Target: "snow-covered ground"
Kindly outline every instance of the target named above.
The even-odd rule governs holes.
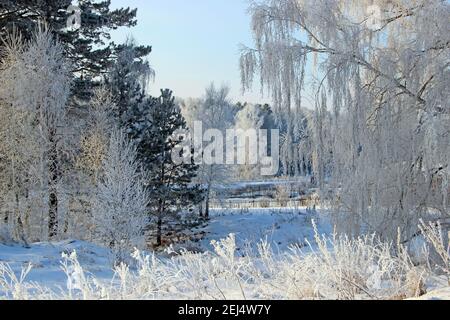
[[[76,250],[78,259],[85,270],[99,278],[107,279],[112,277],[113,273],[110,258],[110,253],[108,249],[84,241],[70,240],[50,243],[46,242],[31,244],[28,248],[20,245],[4,245],[0,244],[0,263],[8,264],[19,277],[22,269],[31,264],[32,268],[26,277],[26,281],[34,282],[49,288],[66,287],[67,277],[62,269],[62,257],[63,253],[68,254]]]
[[[285,251],[291,246],[306,247],[305,239],[313,242],[314,231],[312,225],[312,218],[318,226],[320,233],[330,234],[332,229],[328,218],[325,213],[316,212],[313,214],[304,208],[295,209],[283,208],[256,208],[254,209],[220,209],[212,210],[211,215],[211,220],[205,230],[207,234],[205,238],[201,241],[201,247],[212,251],[211,240],[219,240],[225,238],[231,233],[235,233],[238,249],[249,246],[253,248],[262,239],[267,240],[276,251]]]
[[[418,298],[414,298],[410,300],[450,300],[450,287],[446,287],[444,288],[433,290]]]
[[[225,210],[212,210],[210,223],[200,231],[204,231],[205,236],[201,241],[177,245],[178,253],[182,246],[195,252],[205,252],[197,256],[170,256],[168,252],[156,254],[160,262],[146,261],[147,265],[138,272],[155,290],[167,285],[162,295],[154,297],[148,288],[132,289],[143,291],[138,294],[126,293],[131,298],[143,296],[147,298],[157,297],[164,298],[220,298],[222,294],[230,298],[240,299],[244,296],[251,298],[297,298],[295,294],[284,295],[285,285],[290,286],[290,280],[286,278],[294,271],[293,279],[298,279],[301,285],[310,278],[296,275],[294,268],[302,268],[298,260],[289,260],[286,255],[294,246],[309,253],[308,243],[314,244],[314,231],[311,221],[314,220],[320,233],[330,234],[332,229],[326,213],[322,212],[311,213],[304,209],[273,209]],[[73,278],[69,281],[62,268],[63,254],[69,254],[76,251],[76,257],[86,276],[111,285],[111,280],[119,282],[120,274],[113,271],[111,256],[109,250],[84,241],[68,240],[54,243],[34,243],[28,248],[18,245],[0,245],[0,265],[9,266],[18,279],[22,270],[31,264],[32,268],[24,281],[35,283],[42,287],[61,292],[66,292],[69,285],[79,281],[80,274],[72,264],[69,268]],[[228,237],[230,233],[234,233],[235,244],[233,248],[235,256],[243,258],[250,252],[257,252],[262,240],[266,240],[266,244],[270,245],[274,252],[271,257],[262,258],[262,256],[241,262],[236,262],[227,256],[226,241],[218,250],[217,242]],[[431,287],[422,299],[450,299],[450,292],[444,285]],[[254,272],[258,283],[246,282],[242,292],[234,278],[243,273],[247,277]],[[316,295],[319,293],[308,293],[308,286],[321,287],[314,283],[301,289],[302,295]],[[95,285],[91,284],[82,290],[95,292]],[[217,273],[217,283],[215,278],[211,281],[209,269]],[[270,270],[280,267],[284,277],[277,278],[278,270]],[[264,284],[265,278],[269,279],[274,288]],[[138,279],[128,275],[127,281],[134,282]],[[219,265],[215,257],[216,253],[224,266]],[[310,262],[309,268],[315,269],[314,261]],[[167,283],[159,284],[161,279],[168,279]],[[175,274],[182,280],[173,280]],[[184,284],[192,278],[192,284]],[[285,290],[296,291],[297,287]],[[0,279],[0,300],[2,295]],[[209,284],[203,287],[201,281]],[[153,280],[153,271],[157,276]],[[149,290],[149,297],[145,294]],[[2,271],[0,267],[0,278]]]
[[[312,215],[306,213],[306,209],[297,210],[293,209],[270,209],[232,210],[211,210],[211,220],[207,227],[200,229],[205,232],[205,237],[198,243],[184,243],[176,247],[199,251],[213,251],[211,240],[218,241],[227,237],[230,233],[234,233],[236,237],[237,252],[250,247],[254,249],[261,239],[265,239],[277,250],[285,250],[292,245],[305,245],[305,237],[312,241],[314,233],[311,223]],[[31,263],[32,268],[27,277],[27,281],[32,281],[42,285],[55,287],[60,286],[65,287],[67,278],[61,268],[62,254],[76,251],[78,260],[85,271],[101,279],[109,279],[113,274],[110,253],[108,249],[84,241],[72,240],[49,243],[45,242],[31,244],[28,248],[20,245],[0,245],[0,263],[8,264],[16,274],[20,274],[22,268]],[[322,232],[329,232],[329,226],[325,215],[315,215],[314,219],[320,224]]]

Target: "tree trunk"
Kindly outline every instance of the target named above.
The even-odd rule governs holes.
[[[49,220],[48,224],[49,232],[49,238],[52,238],[56,236],[58,227],[57,221],[57,217],[58,201],[56,191],[54,187],[50,187],[49,202]]]
[[[209,195],[207,199],[206,198],[205,211],[205,216],[204,214],[205,219],[209,219]]]
[[[16,210],[16,215],[17,231],[18,237],[22,239],[23,237],[23,225],[20,213],[20,204],[19,197],[18,193],[15,194]]]
[[[49,183],[49,196],[48,200],[49,210],[49,218],[48,222],[49,236],[50,239],[57,235],[58,225],[57,219],[58,209],[57,185],[58,177],[58,170],[57,147],[54,132],[50,132],[50,140],[51,148],[49,151]]]
[[[199,215],[201,219],[203,216],[203,204],[201,201],[199,208]]]
[[[205,213],[204,217],[207,219],[209,219],[209,209],[210,193],[210,186],[209,184],[207,190],[206,194],[205,209]]]
[[[157,226],[157,235],[156,244],[157,246],[161,246],[162,244],[162,221],[161,216],[158,217]]]

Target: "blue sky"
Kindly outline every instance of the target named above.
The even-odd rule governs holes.
[[[151,84],[150,93],[155,94],[159,93],[159,88],[169,88],[173,90],[175,95],[181,97],[198,97],[202,95],[206,86],[213,81],[218,85],[227,83],[231,88],[231,96],[234,101],[268,102],[267,97],[262,97],[258,86],[251,92],[242,95],[240,82],[239,59],[239,44],[253,45],[253,41],[250,29],[250,18],[247,13],[248,0],[112,0],[112,7],[127,7],[138,8],[138,25],[133,28],[123,28],[113,32],[113,41],[122,43],[128,35],[133,35],[138,43],[152,45],[153,51],[149,57],[150,63],[156,72],[155,82]]]

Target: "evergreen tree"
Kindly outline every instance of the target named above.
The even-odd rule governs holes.
[[[111,0],[102,1],[84,0],[78,0],[78,9],[72,6],[72,0],[3,0],[0,4],[0,36],[4,37],[15,26],[25,38],[30,38],[38,23],[46,22],[56,37],[64,46],[66,55],[72,62],[72,71],[74,78],[73,94],[78,99],[85,101],[91,96],[92,88],[99,80],[98,76],[107,72],[120,48],[110,41],[110,31],[122,26],[131,27],[136,25],[136,9],[124,8],[110,10]],[[72,21],[74,16],[80,14],[79,28],[67,28],[68,22]],[[151,51],[150,47],[142,46],[135,52],[143,57]]]
[[[147,186],[150,194],[150,201],[149,208],[153,217],[156,221],[156,245],[162,245],[162,227],[165,222],[179,218],[178,213],[182,210],[190,210],[202,200],[202,191],[199,185],[193,185],[192,180],[197,174],[198,166],[192,163],[174,163],[172,156],[172,151],[183,143],[183,138],[176,133],[182,130],[186,130],[186,123],[179,108],[175,103],[171,90],[162,90],[159,98],[147,98],[143,104],[136,106],[133,110],[133,119],[129,125],[128,131],[130,138],[137,143],[139,156],[148,174]]]
[[[115,99],[116,108],[115,116],[121,126],[125,127],[128,121],[129,113],[131,109],[137,110],[137,106],[142,103],[145,97],[145,91],[149,79],[155,74],[147,62],[143,57],[147,52],[142,51],[142,47],[137,46],[134,39],[130,38],[124,44],[117,47],[116,61],[112,67],[106,80],[107,85],[112,95]]]

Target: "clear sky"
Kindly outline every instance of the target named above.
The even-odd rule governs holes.
[[[182,98],[191,97],[198,97],[203,95],[205,87],[214,80],[216,85],[225,84],[231,86],[231,96],[234,101],[263,102],[269,102],[268,97],[262,98],[258,85],[251,93],[242,94],[241,90],[239,64],[239,43],[252,46],[253,42],[250,27],[250,18],[247,12],[248,0],[112,0],[112,8],[125,7],[138,8],[138,25],[133,28],[123,28],[113,32],[113,40],[118,43],[124,41],[128,35],[133,35],[139,44],[145,44],[152,45],[153,51],[149,57],[149,61],[156,72],[155,82],[151,84],[150,93],[155,94],[159,93],[159,88],[169,88],[173,90],[175,95]]]

